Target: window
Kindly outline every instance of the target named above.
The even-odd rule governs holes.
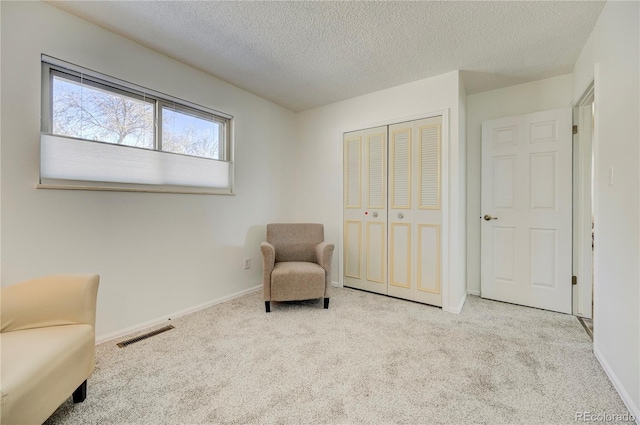
[[[136,96],[132,93],[114,89],[104,85],[79,77],[51,69],[51,108],[52,112],[51,121],[52,134],[59,135],[149,149],[154,149],[154,112],[155,102],[143,97]]]
[[[54,59],[43,56],[43,102],[41,150],[41,186],[55,185],[72,186],[82,182],[100,182],[99,188],[106,187],[104,183],[118,183],[112,189],[149,190],[149,187],[125,186],[121,185],[153,185],[152,191],[180,191],[186,187],[209,188],[231,194],[231,116],[221,113]]]
[[[220,140],[224,139],[225,122],[218,120],[211,116],[192,109],[173,105],[163,105],[161,109],[162,119],[162,150],[164,151],[215,159],[221,159]]]

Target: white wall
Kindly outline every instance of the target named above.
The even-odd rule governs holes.
[[[467,105],[467,263],[467,288],[470,294],[480,295],[480,217],[484,214],[481,210],[481,121],[565,107],[570,107],[573,95],[572,74],[566,75],[467,96]]]
[[[297,119],[296,159],[297,163],[295,201],[296,220],[320,222],[325,224],[325,239],[335,241],[336,249],[333,260],[332,276],[334,281],[342,281],[339,271],[339,265],[342,257],[340,252],[343,203],[343,173],[342,132],[373,127],[427,116],[431,113],[444,110],[449,110],[449,148],[452,153],[450,167],[450,182],[452,186],[459,185],[458,147],[459,143],[458,109],[459,101],[459,73],[456,71],[358,97],[299,113]],[[460,305],[460,287],[465,286],[460,277],[452,286],[454,290],[448,305],[443,305],[444,309],[454,310]],[[450,218],[454,224],[459,218],[459,212],[451,207]],[[450,248],[459,251],[458,243],[453,243]],[[463,264],[456,264],[457,269],[463,268]]]
[[[594,29],[580,55],[574,69],[574,99],[579,97],[595,74],[595,184],[594,321],[594,351],[633,414],[640,418],[640,315],[639,311],[640,289],[640,271],[638,267],[640,256],[640,208],[639,203],[640,177],[638,160],[640,152],[640,64],[640,4],[636,2],[607,2]],[[613,167],[615,180],[610,185],[608,173]]]
[[[462,73],[459,73],[459,94],[458,106],[459,116],[458,125],[459,129],[458,176],[459,188],[458,197],[459,201],[458,210],[459,212],[456,226],[459,230],[456,250],[459,254],[459,258],[457,261],[460,267],[458,267],[460,275],[458,276],[456,290],[456,299],[463,301],[466,300],[468,280],[468,271],[465,266],[467,262],[467,174],[467,130],[466,126],[467,112],[467,97],[465,85],[462,77]]]
[[[261,260],[259,244],[264,238],[266,222],[293,220],[292,201],[294,171],[290,166],[294,159],[292,146],[296,120],[293,113],[204,73],[182,64],[41,2],[1,2],[1,79],[2,163],[1,167],[2,225],[2,286],[37,276],[62,272],[94,272],[102,275],[98,298],[97,333],[99,337],[261,284]],[[42,53],[235,116],[235,188],[238,196],[220,196],[45,190],[33,188],[38,180],[40,112],[40,57]],[[252,269],[243,271],[243,257],[252,257]]]

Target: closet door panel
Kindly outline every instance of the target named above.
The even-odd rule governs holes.
[[[413,206],[415,197],[412,191],[415,186],[413,159],[414,147],[414,122],[409,122],[389,126],[389,244],[389,295],[406,299],[412,299],[415,286],[414,256],[415,250],[415,242],[413,232]]]
[[[364,159],[363,150],[363,132],[358,132],[344,134],[344,178],[344,215],[343,238],[343,262],[344,284],[348,285],[352,282],[360,282],[363,276],[362,267],[364,261],[363,254],[363,234],[362,230],[363,224],[361,213],[363,206],[363,163]]]
[[[387,126],[347,133],[344,136],[344,225],[343,229],[344,239],[344,285],[350,287],[386,294],[387,288]]]
[[[390,254],[390,285],[396,287],[411,289],[411,253],[412,249],[411,242],[411,224],[407,223],[391,223],[390,234],[391,245]]]
[[[362,237],[362,222],[355,220],[346,220],[344,228],[344,239],[345,251],[344,255],[345,261],[344,267],[345,277],[356,279],[361,279],[362,275],[361,271],[362,255],[362,245],[361,241]]]
[[[386,261],[385,249],[386,245],[386,223],[382,222],[367,222],[366,237],[366,263],[367,267],[366,274],[366,279],[371,282],[386,283],[386,278],[385,273],[386,269],[385,265]]]
[[[418,184],[416,190],[417,204],[414,214],[416,249],[417,260],[415,269],[416,277],[413,300],[438,306],[442,306],[441,285],[441,259],[442,199],[442,179],[441,172],[442,144],[442,117],[436,117],[415,121],[416,140],[415,144],[416,156],[414,160],[417,170],[415,177]]]
[[[417,287],[418,291],[438,294],[440,291],[440,229],[440,225],[422,224],[418,224],[417,233],[418,240],[417,241],[418,250],[417,255],[418,260],[417,281]]]

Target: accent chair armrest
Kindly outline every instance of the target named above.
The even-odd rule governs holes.
[[[331,272],[331,264],[333,252],[335,247],[333,243],[323,242],[318,244],[315,249],[317,262],[320,266],[324,268],[329,275]]]
[[[0,314],[1,332],[6,332],[52,326],[75,324],[88,324],[95,328],[96,307],[99,276],[95,274],[62,274],[38,278],[2,288],[0,300],[1,307]]]
[[[326,242],[322,242],[315,247],[316,256],[317,262],[325,271],[325,298],[329,298],[331,290],[331,267],[332,257],[335,246],[333,243]]]
[[[264,301],[271,301],[271,274],[274,268],[275,264],[275,247],[271,244],[265,241],[261,243],[261,249],[263,260],[263,291]]]

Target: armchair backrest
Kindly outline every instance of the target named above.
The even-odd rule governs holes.
[[[324,241],[324,230],[322,224],[306,223],[277,223],[277,224],[267,224],[267,241],[275,247],[275,262],[301,261],[302,262],[316,262],[315,246]]]
[[[88,324],[95,328],[96,306],[99,276],[88,274],[60,274],[37,278],[17,284],[3,287],[1,291],[1,311],[0,316],[1,332],[6,332],[52,326],[76,324]]]

